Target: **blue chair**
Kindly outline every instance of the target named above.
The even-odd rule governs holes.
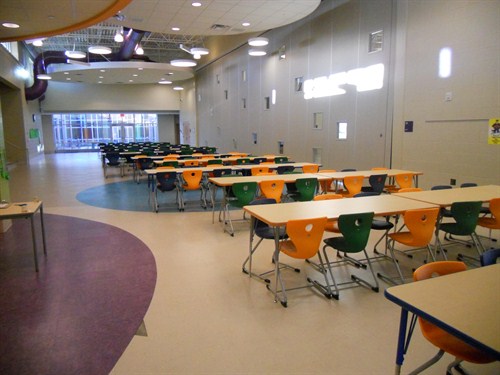
[[[500,256],[500,248],[496,248],[498,249],[491,249],[486,251],[480,255],[480,262],[481,266],[485,266],[492,265],[497,263],[497,260]]]

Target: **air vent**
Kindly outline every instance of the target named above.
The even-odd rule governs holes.
[[[230,26],[219,24],[214,24],[209,28],[212,30],[225,30],[230,28]]]

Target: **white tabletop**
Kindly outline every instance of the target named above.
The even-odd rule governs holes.
[[[388,169],[386,170],[367,170],[344,172],[323,172],[319,171],[318,174],[332,178],[336,180],[341,180],[349,176],[363,176],[365,179],[373,175],[387,174],[389,178],[399,174],[406,173],[410,173],[414,175],[421,175],[424,173],[419,171],[414,171],[395,169]]]
[[[271,169],[276,169],[281,166],[292,166],[296,168],[302,168],[303,166],[314,165],[318,165],[314,163],[304,162],[285,162],[287,163],[282,163],[276,164],[276,163],[254,164],[247,164],[234,166],[240,169],[251,169],[254,167],[267,167]]]
[[[0,209],[0,219],[4,219],[20,217],[24,217],[32,215],[40,209],[43,201],[37,201],[15,202],[10,203],[8,207]]]
[[[496,264],[417,282],[391,287],[385,291],[386,297],[404,308],[421,316],[449,332],[456,335],[465,341],[481,349],[488,348],[496,353],[496,357],[500,360],[500,300],[498,291],[500,284],[500,264]]]
[[[235,183],[244,182],[257,182],[269,180],[282,180],[286,182],[284,183],[294,182],[298,179],[305,178],[315,178],[319,180],[327,180],[328,178],[317,174],[309,173],[298,173],[294,174],[278,174],[268,175],[246,176],[239,176],[217,177],[213,177],[208,180],[218,186],[231,186]]]
[[[455,202],[478,201],[487,202],[494,198],[500,198],[500,186],[496,185],[485,185],[487,186],[482,186],[463,188],[458,188],[438,190],[434,190],[406,193],[395,193],[394,195],[407,198],[414,200],[418,200],[442,206],[442,207],[451,206],[451,204]]]
[[[272,226],[284,226],[290,220],[294,220],[321,217],[326,217],[330,220],[338,219],[339,215],[367,212],[373,212],[378,216],[382,216],[400,213],[410,209],[417,209],[437,207],[437,206],[424,202],[406,199],[392,195],[379,195],[366,197],[316,201],[287,203],[267,205],[259,205],[245,206],[243,209],[251,215]]]

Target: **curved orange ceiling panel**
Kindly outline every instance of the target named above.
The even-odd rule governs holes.
[[[4,42],[26,40],[42,38],[63,34],[88,27],[103,21],[113,16],[126,7],[133,0],[102,0],[97,2],[93,0],[74,0],[42,1],[36,2],[24,0],[17,0],[12,6],[6,5],[0,9],[0,18],[1,22],[13,22],[19,24],[21,28],[13,29],[8,29],[0,26],[0,42]]]

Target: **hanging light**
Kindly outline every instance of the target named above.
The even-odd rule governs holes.
[[[111,48],[104,46],[91,46],[88,48],[88,52],[95,54],[105,55],[107,54],[111,54],[112,51]]]
[[[193,67],[197,65],[197,64],[194,60],[184,59],[179,59],[170,61],[171,66],[182,67]]]
[[[33,41],[32,44],[37,47],[39,47],[43,46],[43,39],[37,39]]]
[[[257,37],[255,38],[251,38],[248,40],[248,44],[251,46],[256,47],[260,47],[268,45],[269,41],[269,39],[264,37]]]
[[[122,43],[124,41],[123,28],[124,27],[122,27],[118,29],[114,37],[114,41],[118,43]]]
[[[190,49],[189,52],[193,55],[194,59],[200,59],[202,55],[207,55],[209,54],[209,50],[206,48],[198,47],[194,47]]]
[[[249,49],[248,54],[251,56],[263,56],[267,54],[266,51],[258,49]]]
[[[78,51],[74,50],[71,51],[67,50],[69,51],[65,51],[65,54],[68,58],[75,59],[85,58],[86,57],[86,53],[82,51]]]
[[[144,53],[144,51],[140,44],[138,44],[135,50],[136,54],[139,55],[143,55]]]
[[[177,91],[181,91],[185,89],[184,88],[179,86],[175,86],[174,88],[173,86],[173,90]]]

